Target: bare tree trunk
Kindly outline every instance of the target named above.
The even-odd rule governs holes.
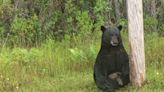
[[[20,0],[12,0],[14,3],[14,9],[17,10]]]
[[[150,3],[151,1],[150,6],[151,9],[150,10],[151,17],[152,16],[156,18],[156,2],[155,1],[157,0],[151,0]]]
[[[156,20],[157,16],[156,17],[157,13],[156,10],[157,12],[156,7],[156,0],[147,0],[149,1],[145,1],[145,5],[146,9],[145,7],[145,13],[153,18],[153,21]],[[151,25],[150,28],[152,31],[157,31],[157,24],[153,24],[155,25]]]
[[[124,18],[128,19],[127,18],[127,8],[126,10],[127,6],[126,3],[127,5],[126,1],[127,3],[127,0],[123,0],[123,14]]]
[[[156,18],[156,0],[151,0],[150,3],[150,14],[155,20]],[[153,25],[152,27],[153,31],[157,31],[157,25]]]
[[[119,4],[118,0],[114,0],[114,8],[115,14],[116,22],[118,22],[120,18],[120,13]]]
[[[137,87],[141,87],[145,80],[145,60],[144,45],[144,41],[143,24],[143,13],[142,4],[142,0],[128,0],[127,2],[128,10],[127,8],[128,16],[128,21],[129,37],[130,54],[130,79],[133,86]]]
[[[104,20],[105,24],[103,25],[107,26],[111,25],[110,18],[111,20],[110,15],[110,10],[106,10],[104,13],[105,19]],[[108,5],[107,3],[108,7],[107,5],[108,9],[111,8],[111,4],[112,0],[107,0]]]

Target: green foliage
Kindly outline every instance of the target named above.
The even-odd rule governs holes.
[[[160,25],[160,29],[163,33],[164,32],[164,23]]]
[[[36,15],[34,15],[30,18],[28,18],[28,19],[15,16],[12,23],[11,28],[11,32],[10,37],[13,39],[10,41],[16,45],[20,43],[22,43],[21,45],[23,46],[23,44],[26,45],[35,44],[35,40],[39,39],[41,39],[37,37],[41,36],[40,37],[42,36],[41,31],[40,27],[41,29],[41,27],[38,19]]]
[[[86,12],[77,12],[77,17],[76,15],[77,22],[78,34],[83,32],[84,33],[90,32],[91,31],[93,27],[93,23],[91,19],[88,14],[88,11],[84,11]]]
[[[87,57],[85,53],[81,50],[77,48],[73,48],[75,49],[70,49],[70,51],[72,55],[72,57],[74,60],[75,61],[79,59],[79,61],[83,61],[81,60],[87,61]]]
[[[0,27],[0,31],[1,35],[5,30],[4,27]]]
[[[29,51],[26,49],[20,48],[16,48],[12,50],[14,51],[11,52],[11,57],[12,59],[10,63],[14,63],[17,62],[23,66],[25,66],[30,65],[28,64],[35,62],[38,58],[42,57],[40,56],[42,55],[38,49],[34,49],[34,48],[29,50]]]
[[[144,22],[146,26],[148,25],[152,26],[150,25],[154,25],[157,24],[157,20],[152,17],[148,16],[146,16],[146,19],[145,17]]]
[[[95,46],[91,45],[91,46],[86,48],[80,49],[76,47],[74,48],[69,49],[69,50],[71,54],[71,59],[76,62],[76,61],[79,62],[88,62],[89,63],[91,61],[95,61],[93,59],[97,57],[95,57],[97,53],[96,52]]]
[[[144,20],[144,26],[145,30],[155,31],[157,30],[153,30],[153,27],[156,27],[158,22],[156,18],[155,20],[155,18],[150,16],[146,16]]]
[[[97,24],[96,22],[95,27],[96,27],[95,30],[99,30],[101,28],[97,26],[103,25],[105,21],[103,20],[105,20],[104,16],[102,16],[104,12],[112,10],[111,9],[111,8],[107,6],[107,2],[106,1],[98,0],[97,1],[95,7],[94,6],[94,11],[96,15],[97,20]]]
[[[119,24],[126,28],[127,30],[128,26],[128,20],[123,18],[122,17],[119,21]]]
[[[103,0],[97,0],[96,5],[94,8],[95,12],[98,13],[104,13],[102,12],[107,11],[112,10],[108,7],[107,6],[107,2]]]
[[[9,4],[11,1],[12,0],[0,0],[0,5]]]
[[[5,92],[3,91],[24,92],[24,91],[40,92],[40,90],[56,92],[66,92],[64,91],[71,92],[101,92],[97,88],[93,80],[93,65],[97,54],[100,47],[101,33],[97,32],[92,34],[92,38],[90,35],[83,37],[83,35],[78,35],[71,38],[67,35],[64,40],[60,41],[56,41],[51,39],[48,40],[40,46],[31,48],[12,48],[14,49],[6,48],[2,49],[0,55],[0,91]],[[118,90],[118,92],[126,91],[135,92],[139,91],[140,92],[162,92],[164,84],[163,78],[164,70],[163,66],[164,64],[164,53],[163,55],[164,50],[162,49],[164,45],[164,38],[155,33],[151,34],[145,34],[145,44],[146,66],[146,73],[147,81],[145,85],[141,88],[136,89],[130,86],[130,85],[125,87]],[[128,33],[124,32],[122,37],[124,42],[127,43],[128,39],[127,38],[127,34]],[[128,44],[125,45],[126,49]]]
[[[160,0],[162,4],[163,2],[164,4],[164,0]]]
[[[12,15],[14,10],[13,9],[11,6],[12,5],[3,4],[5,5],[1,5],[0,8],[0,20],[4,22],[5,20],[9,19]]]
[[[109,21],[105,19],[106,14],[110,14],[108,15],[112,18],[115,14],[114,9],[114,4],[108,4],[111,3],[106,0],[91,0],[87,1],[83,0],[79,1],[69,0],[35,0],[34,1],[30,0],[20,0],[16,2],[12,2],[11,0],[1,0],[0,3],[0,30],[1,30],[0,34],[1,38],[0,40],[2,40],[0,44],[4,44],[11,47],[14,46],[30,46],[30,47],[37,44],[38,45],[42,42],[43,42],[47,39],[52,38],[50,39],[60,40],[64,39],[65,35],[69,35],[71,36],[79,34],[87,34],[87,35],[100,29],[100,25],[104,25],[104,21]],[[159,0],[161,1],[157,1],[157,19],[152,18],[146,11],[145,14],[146,15],[144,18],[145,30],[154,31],[153,27],[156,26],[157,30],[162,30],[159,32],[163,31],[163,0]],[[120,10],[120,17],[122,18],[119,22],[119,24],[121,24],[125,27],[127,27],[127,21],[124,17],[125,11],[124,5],[125,5],[123,1],[118,0],[121,9]],[[144,1],[145,5],[149,4],[148,1]],[[143,7],[147,10],[147,6]],[[18,4],[13,4],[16,3]]]

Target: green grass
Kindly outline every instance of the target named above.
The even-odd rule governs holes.
[[[93,80],[93,65],[95,61],[96,56],[100,47],[100,33],[94,33],[92,34],[82,35],[71,38],[66,36],[65,39],[60,42],[49,39],[44,43],[40,46],[31,48],[22,48],[16,47],[11,49],[6,47],[0,49],[0,92],[102,92],[98,90]],[[118,92],[163,92],[164,88],[164,49],[163,50],[164,44],[164,37],[160,37],[155,32],[151,34],[145,34],[145,44],[146,66],[146,82],[144,86],[140,88],[136,89],[129,85],[125,87],[118,90]],[[127,33],[123,33],[123,39],[126,48],[129,53],[128,44]]]

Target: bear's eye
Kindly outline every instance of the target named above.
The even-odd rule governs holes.
[[[111,36],[114,36],[114,34],[111,34]]]
[[[118,34],[114,34],[117,36],[118,38]]]

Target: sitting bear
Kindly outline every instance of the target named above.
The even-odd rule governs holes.
[[[130,82],[129,75],[129,60],[128,55],[124,48],[122,41],[121,35],[120,32],[122,28],[121,24],[120,26],[116,27],[112,26],[107,27],[101,26],[102,36],[101,43],[101,47],[96,59],[96,61],[94,65],[94,79],[97,86],[99,88],[105,92],[114,92],[115,90],[116,89],[122,87],[126,85]],[[114,77],[111,75],[116,73],[117,74],[118,72],[118,76]]]

